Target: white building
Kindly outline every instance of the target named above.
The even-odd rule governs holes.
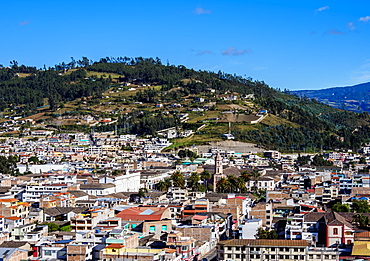
[[[258,218],[254,218],[256,219],[252,219],[246,220],[245,224],[241,224],[239,227],[239,232],[241,240],[242,239],[256,239],[255,235],[257,234],[259,228],[262,227],[262,219]]]
[[[134,172],[130,173],[128,170],[125,174],[116,176],[108,176],[102,177],[99,179],[99,183],[105,184],[110,183],[115,185],[115,193],[122,192],[135,192],[139,191],[140,185],[140,172]]]
[[[111,183],[104,184],[100,183],[91,183],[89,184],[81,184],[80,186],[80,190],[90,195],[97,196],[103,196],[117,192],[115,190],[115,185]]]

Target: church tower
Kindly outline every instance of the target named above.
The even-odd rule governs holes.
[[[217,155],[215,159],[215,172],[213,176],[213,191],[216,192],[216,187],[217,183],[221,178],[226,177],[223,174],[222,155],[221,157],[220,153],[217,153]]]
[[[215,159],[215,174],[218,175],[222,175],[223,173],[222,159],[222,155],[221,157],[220,153],[218,153]]]

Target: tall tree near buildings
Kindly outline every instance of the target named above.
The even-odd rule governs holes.
[[[193,172],[189,178],[188,181],[188,187],[189,187],[194,191],[199,191],[200,184],[199,183],[200,179],[200,175],[198,173],[194,172]]]
[[[204,170],[200,175],[200,177],[203,182],[206,189],[207,191],[208,187],[207,181],[211,178],[212,178],[212,177],[211,173],[207,170]]]
[[[186,188],[185,187],[185,180],[183,174],[180,172],[178,171],[172,174],[170,180],[171,178],[174,187]]]
[[[363,200],[354,200],[352,203],[352,211],[355,213],[369,213],[370,211],[370,206],[368,202],[369,201]]]
[[[354,215],[353,218],[352,222],[357,224],[361,227],[367,227],[369,224],[369,220],[368,216],[366,216],[360,213],[358,213]]]
[[[222,178],[217,182],[216,187],[217,192],[219,192],[224,193],[229,191],[231,187],[231,185],[229,181],[225,178],[224,177]]]

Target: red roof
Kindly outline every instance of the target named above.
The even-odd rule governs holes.
[[[0,199],[0,202],[17,202],[18,200],[19,199],[12,198],[8,198],[6,199]]]
[[[163,213],[169,208],[165,207],[132,207],[127,209],[126,209],[117,214],[116,217],[118,217],[122,219],[122,220],[141,221],[146,221],[150,220],[153,221],[157,221],[162,220]]]
[[[125,246],[121,244],[111,244],[106,247],[107,248],[124,248]]]
[[[315,208],[316,207],[304,204],[300,204],[300,206],[311,208]]]
[[[12,220],[18,220],[22,218],[14,216],[12,217],[5,217],[5,219]]]

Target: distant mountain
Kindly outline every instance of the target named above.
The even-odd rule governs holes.
[[[301,97],[306,97],[314,99],[329,105],[333,107],[343,109],[357,112],[361,112],[365,111],[370,112],[370,82],[346,87],[337,87],[325,89],[317,90],[310,90],[292,91],[291,93],[297,95]]]

